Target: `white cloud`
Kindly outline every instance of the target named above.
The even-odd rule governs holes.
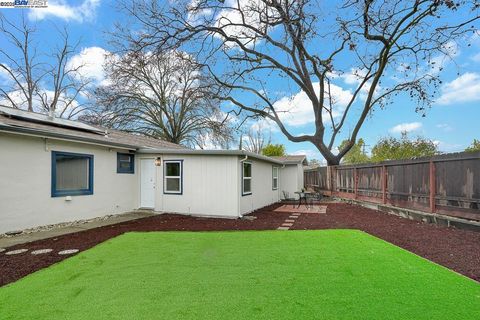
[[[453,41],[449,41],[441,47],[442,53],[434,57],[430,61],[430,67],[431,69],[429,73],[433,75],[440,73],[454,58],[459,56],[461,52],[457,43]]]
[[[28,17],[33,20],[42,20],[50,17],[62,19],[66,21],[74,21],[78,22],[91,21],[95,17],[97,8],[100,4],[100,0],[84,0],[81,4],[77,6],[73,6],[69,5],[66,1],[62,0],[48,0],[48,8],[32,9],[29,10]]]
[[[443,141],[437,140],[433,141],[433,142],[437,147],[440,152],[456,152],[463,151],[464,147],[460,144],[456,144],[448,143]]]
[[[290,126],[301,126],[312,123],[315,121],[312,103],[304,91],[300,91],[300,92],[290,97],[283,97],[274,104],[275,109],[283,123]],[[345,90],[337,85],[331,84],[330,88],[333,101],[334,101],[332,114],[335,119],[342,115],[342,113],[352,97],[352,94],[350,90]],[[324,123],[328,123],[330,120],[329,116],[324,109],[323,114]],[[313,84],[317,92],[319,91],[319,83],[317,82]]]
[[[355,68],[351,68],[349,72],[343,73],[340,77],[344,82],[345,84],[358,87],[364,80],[367,75],[367,71],[364,69]],[[371,81],[366,81],[363,85],[359,94],[358,99],[364,101],[367,97],[372,85]],[[374,94],[376,95],[381,92],[382,88],[378,83],[375,88]]]
[[[418,122],[414,122],[410,123],[402,123],[395,126],[389,130],[391,133],[395,133],[410,132],[415,131],[421,128],[422,127],[422,123]]]
[[[251,47],[259,43],[262,39],[257,39],[257,32],[243,25],[250,26],[262,32],[267,32],[268,27],[270,32],[274,27],[270,24],[264,23],[264,21],[271,20],[273,16],[279,16],[273,13],[274,8],[266,6],[262,0],[225,0],[223,7],[214,18],[214,25],[221,28],[225,32],[226,36],[234,38],[246,46]],[[195,12],[188,17],[193,23],[204,16],[209,16],[214,12],[211,10],[202,10],[204,11]],[[236,48],[236,43],[230,42],[226,42],[224,46],[231,48]],[[193,6],[199,2],[198,0],[192,0],[190,5]],[[216,37],[223,38],[220,34],[215,34]]]
[[[63,112],[63,117],[68,117],[71,112],[80,111],[78,110],[80,105],[78,101],[71,98],[64,93],[61,93],[58,98],[58,101],[56,107],[56,116],[60,117]],[[9,98],[0,98],[0,105],[11,107],[18,107],[22,109],[27,109],[28,105],[27,101],[24,95],[20,89],[15,89],[7,93]],[[39,88],[38,94],[33,97],[32,106],[34,111],[39,112],[44,112],[42,101],[42,99],[46,101],[49,105],[52,101],[54,96],[54,91],[50,90],[46,88]]]
[[[366,75],[367,74],[365,70],[354,68],[353,67],[350,71],[343,74],[341,76],[345,83],[351,85],[358,84],[362,81],[363,81]]]
[[[448,105],[454,103],[471,102],[480,100],[480,75],[477,73],[472,73],[468,72],[449,82],[442,86],[442,92],[441,96],[437,99],[437,103],[441,105]]]
[[[2,85],[6,85],[11,83],[12,81],[11,75],[9,73],[11,70],[9,66],[5,64],[0,64],[3,66],[1,67],[0,68],[0,84]],[[9,70],[8,71],[3,68],[4,67],[5,67]]]
[[[454,131],[453,130],[453,129],[450,125],[443,123],[439,124],[437,124],[436,127],[446,132]]]
[[[478,63],[479,61],[480,63],[480,52],[476,54],[471,57],[471,61],[472,59],[473,61]]]
[[[67,68],[79,68],[78,75],[93,80],[99,84],[105,81],[105,73],[103,68],[106,56],[109,52],[102,48],[98,47],[90,47],[82,49],[80,53],[74,56],[68,61]]]
[[[244,18],[246,23],[255,27],[259,27],[259,16],[252,10],[245,10],[251,6],[258,7],[258,1],[254,0],[227,0],[225,4],[226,8],[220,11],[216,18],[216,27],[223,27],[223,28],[228,36],[232,36],[238,39],[245,38],[245,41],[247,41],[256,34],[250,29],[239,26],[230,26],[230,24],[242,24]],[[245,14],[242,16],[241,12]],[[235,9],[228,9],[233,8]]]

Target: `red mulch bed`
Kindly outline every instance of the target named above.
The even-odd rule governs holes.
[[[476,232],[427,224],[390,215],[358,206],[338,203],[328,203],[327,214],[310,213],[302,214],[296,221],[291,229],[330,229],[337,228],[362,230],[412,252],[456,271],[480,282],[480,233]],[[106,240],[130,231],[175,231],[254,230],[262,230],[277,229],[290,214],[271,211],[280,205],[276,204],[256,211],[252,215],[258,218],[254,220],[239,220],[207,218],[198,218],[180,215],[164,214],[84,231],[76,233],[14,246],[8,250],[24,248],[30,249],[26,253],[8,256],[0,252],[0,286],[13,282],[31,273],[65,259],[70,256],[60,256],[56,252],[66,249],[78,249],[82,251],[92,247]],[[29,251],[46,248],[55,249],[52,253],[33,256]]]

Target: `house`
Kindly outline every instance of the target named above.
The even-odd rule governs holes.
[[[206,216],[237,218],[252,211],[280,200],[284,189],[293,192],[303,187],[303,172],[300,167],[305,157],[273,158],[239,150],[194,150],[161,140],[89,125],[80,122],[55,118],[39,114],[0,106],[0,233],[33,227],[132,211],[138,209]]]
[[[281,195],[282,199],[287,198],[295,198],[295,192],[301,190],[304,186],[304,166],[307,165],[307,160],[305,155],[287,155],[289,156],[274,157],[270,157],[276,160],[281,161],[283,164],[282,168],[280,171],[280,190],[283,190]]]

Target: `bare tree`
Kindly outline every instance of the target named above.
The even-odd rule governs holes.
[[[231,140],[233,132],[227,116],[218,108],[219,100],[213,95],[211,83],[197,63],[190,57],[182,52],[172,51],[161,53],[144,52],[126,49],[120,54],[112,54],[108,59],[106,65],[106,73],[109,84],[98,88],[96,92],[98,105],[103,106],[100,111],[101,124],[111,127],[159,138],[175,143],[201,148],[212,145],[218,145],[227,146]]]
[[[33,27],[29,26],[23,17],[21,26],[17,26],[9,21],[2,15],[0,15],[0,32],[10,45],[19,51],[18,57],[11,52],[4,46],[0,47],[0,57],[7,63],[0,63],[0,70],[9,81],[11,81],[11,85],[2,85],[0,88],[0,96],[4,101],[1,105],[5,104],[15,108],[20,108],[26,105],[27,111],[33,111],[33,103],[40,82],[45,74],[39,72],[41,64],[38,60],[38,54],[36,46],[33,42],[32,36],[37,30]]]
[[[16,25],[0,14],[0,33],[14,50],[4,47],[0,48],[0,59],[6,62],[0,64],[0,70],[6,79],[5,83],[0,88],[0,105],[37,112],[52,113],[59,117],[70,118],[75,117],[85,109],[88,103],[79,101],[79,95],[85,91],[90,82],[87,78],[83,77],[81,70],[84,66],[69,63],[71,58],[75,53],[78,47],[78,43],[72,44],[66,30],[59,32],[62,39],[61,45],[55,49],[51,49],[48,55],[39,51],[39,44],[35,39],[37,28],[28,24],[22,15],[21,25]]]
[[[261,154],[264,147],[271,143],[271,133],[269,130],[267,136],[267,131],[262,124],[262,122],[257,122],[257,124],[250,128],[246,134],[241,136],[243,148],[242,149],[247,151],[256,153]]]
[[[465,33],[478,20],[477,1],[425,0],[344,0],[340,4],[310,0],[183,0],[172,2],[144,1],[124,2],[123,9],[131,16],[141,32],[130,31],[128,35],[134,35],[139,46],[153,50],[168,50],[179,47],[193,55],[207,67],[218,88],[218,97],[235,105],[237,114],[260,116],[275,122],[286,137],[293,142],[312,142],[330,164],[337,164],[355,143],[359,131],[368,116],[377,107],[384,107],[398,94],[407,94],[418,104],[417,112],[425,112],[435,95],[443,60],[453,56],[452,47]],[[269,80],[273,77],[281,79],[288,94],[302,92],[307,96],[311,109],[315,133],[294,135],[284,121],[298,106],[286,110],[279,107],[280,96],[268,88]],[[338,79],[346,76],[354,78],[355,87],[349,93],[347,101],[342,101],[335,95]],[[336,137],[346,133],[348,142],[335,154]],[[392,81],[388,78],[393,74],[397,77]]]
[[[45,72],[45,78],[52,90],[37,90],[37,95],[39,98],[41,110],[46,113],[53,113],[62,118],[73,118],[77,116],[88,108],[90,101],[84,97],[80,97],[81,94],[87,95],[91,81],[88,77],[83,75],[82,69],[86,66],[80,63],[75,65],[71,63],[71,59],[77,51],[79,43],[71,44],[67,30],[61,32],[62,41],[59,47],[53,51],[51,59],[53,62],[47,65]]]

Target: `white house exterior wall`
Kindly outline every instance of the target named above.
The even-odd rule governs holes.
[[[281,191],[287,189],[294,192],[303,186],[303,171],[301,165],[288,165],[282,169],[282,165],[252,158],[247,159],[252,163],[252,195],[242,196],[241,188],[242,180],[242,156],[237,155],[151,154],[135,154],[135,174],[117,174],[117,152],[126,152],[117,149],[95,145],[0,132],[0,233],[40,226],[127,212],[137,209],[140,205],[140,159],[147,158],[153,162],[156,157],[161,157],[162,165],[155,167],[155,211],[197,215],[235,218],[280,200]],[[93,195],[71,196],[72,200],[67,202],[66,197],[51,197],[51,171],[52,151],[59,151],[94,155]],[[164,194],[163,177],[164,160],[183,160],[183,194]],[[279,166],[279,187],[276,191],[272,189],[272,166]]]
[[[253,159],[246,160],[252,163],[252,194],[243,196],[241,190],[241,174],[242,166],[240,162],[238,164],[238,172],[240,176],[240,180],[238,185],[240,189],[239,193],[240,199],[240,214],[244,215],[255,210],[276,202],[280,201],[280,187],[276,190],[272,190],[272,167],[274,166],[281,167],[281,165],[274,164]],[[281,173],[279,177],[281,185]],[[280,172],[283,169],[279,169]]]
[[[4,133],[0,133],[0,233],[8,231],[17,230],[38,226],[89,218],[130,211],[136,208],[138,201],[137,174],[117,174],[116,170],[117,158],[117,151],[106,147],[70,142]],[[94,155],[94,183],[92,195],[72,196],[72,201],[66,201],[66,197],[51,197],[51,167],[52,151],[61,151]]]
[[[296,165],[297,169],[297,190],[302,190],[300,189],[304,188],[304,175],[303,164],[298,164]]]
[[[238,217],[238,199],[237,195],[239,191],[237,187],[238,176],[237,173],[237,157],[232,156],[186,155],[156,155],[161,157],[162,161],[162,165],[157,167],[157,185],[155,211],[209,216],[230,217],[234,218]],[[164,160],[183,160],[183,187],[182,194],[164,194],[164,180],[163,178]]]
[[[283,200],[284,198],[283,191],[288,192],[290,198],[296,198],[295,192],[300,190],[303,186],[303,170],[299,173],[299,166],[301,170],[303,168],[296,164],[292,164],[286,165],[280,170],[280,195]],[[301,179],[297,176],[300,174],[302,175]]]

